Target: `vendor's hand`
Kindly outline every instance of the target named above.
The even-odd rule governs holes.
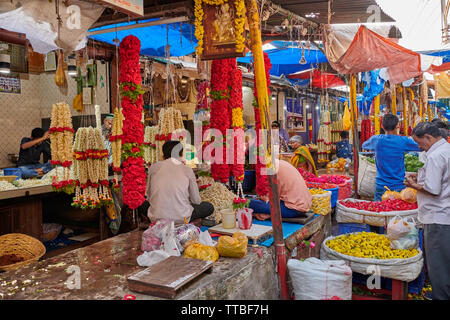
[[[408,187],[413,188],[417,190],[420,190],[421,188],[419,184],[417,184],[417,177],[415,176],[406,176],[405,179],[404,183],[406,187]]]
[[[43,140],[47,140],[49,137],[49,131],[46,131],[43,136]]]

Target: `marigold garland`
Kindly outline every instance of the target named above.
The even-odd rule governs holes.
[[[140,64],[139,60],[140,46],[140,42],[138,38],[130,34],[122,40],[119,47],[120,66],[119,79],[121,86],[121,102],[124,119],[123,124],[122,146],[124,151],[122,164],[123,168],[122,183],[123,202],[131,209],[135,209],[141,205],[145,200],[146,182],[146,176],[143,159],[142,146],[144,138],[144,127],[142,122],[143,100],[140,88],[142,81],[140,73]]]
[[[204,28],[203,26],[204,12],[201,4],[205,4],[213,6],[218,6],[228,2],[228,0],[195,0],[194,8],[195,20],[195,35],[198,41],[196,49],[196,53],[199,57],[203,53],[204,47],[203,48],[204,40]],[[245,47],[244,29],[246,9],[244,0],[235,0],[234,2],[235,10],[235,22],[234,22],[236,38],[236,52],[243,52]]]
[[[257,141],[257,151],[258,153],[256,167],[256,191],[259,196],[264,196],[268,195],[269,190],[268,185],[268,180],[266,175],[262,175],[261,172],[267,166],[261,162],[260,155],[264,156],[260,151],[265,149],[259,136],[259,133],[261,129],[261,124],[260,120],[259,107],[257,101],[257,94],[256,77],[254,83],[254,97],[255,97],[253,105],[254,105],[255,121],[255,126],[257,134],[256,143]],[[269,58],[267,53],[263,51],[266,78],[268,94],[270,98],[270,74],[269,72],[272,66]]]

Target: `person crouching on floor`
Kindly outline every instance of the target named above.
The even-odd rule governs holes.
[[[162,148],[164,160],[151,165],[148,172],[148,183],[146,195],[150,205],[148,212],[148,216],[152,223],[159,219],[165,218],[174,221],[175,224],[184,224],[186,221],[191,222],[196,219],[206,217],[214,213],[214,206],[210,203],[201,201],[199,190],[195,175],[192,169],[183,164],[181,160],[183,156],[183,145],[178,141],[166,141]]]
[[[306,217],[306,212],[310,209],[312,202],[312,197],[300,172],[292,165],[287,161],[275,159],[278,169],[277,173],[278,191],[280,199],[281,216],[284,218]],[[263,220],[269,219],[271,213],[267,195],[257,200],[250,200],[249,208],[253,209],[254,214],[256,219]]]

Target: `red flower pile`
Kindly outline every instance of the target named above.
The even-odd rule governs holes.
[[[348,201],[341,201],[340,203],[345,206],[345,207],[374,212],[382,212],[399,211],[414,210],[418,208],[417,203],[409,203],[405,201],[398,199],[389,199],[382,201],[362,201],[356,202]]]
[[[138,38],[130,34],[122,40],[119,47],[120,69],[119,80],[122,86],[121,99],[122,110],[124,118],[122,144],[125,149],[129,149],[137,154],[125,154],[125,158],[123,162],[123,175],[122,179],[124,203],[131,209],[135,209],[141,205],[145,200],[146,182],[146,176],[142,154],[140,152],[144,139],[144,127],[141,121],[142,117],[143,101],[142,94],[137,95],[136,99],[133,99],[133,95],[130,95],[129,91],[134,91],[140,87],[142,81],[140,73],[139,52],[140,54],[140,42]],[[132,85],[123,85],[123,83],[132,83]]]

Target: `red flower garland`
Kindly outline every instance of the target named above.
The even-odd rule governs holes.
[[[257,134],[257,138],[256,138],[258,149],[258,154],[256,166],[256,191],[259,196],[263,196],[267,195],[269,191],[268,184],[268,180],[266,175],[262,175],[261,172],[266,166],[261,161],[259,155],[259,151],[262,146],[262,142],[259,137],[259,134],[261,127],[259,108],[257,101],[257,94],[256,77],[254,80],[254,92],[255,100],[254,104],[255,122],[255,126]],[[270,97],[271,93],[269,88],[271,83],[270,78],[269,72],[272,66],[269,58],[267,53],[263,51],[264,57],[265,71],[267,84],[268,96]]]
[[[245,144],[244,141],[244,131],[239,127],[233,127],[234,133],[236,136],[234,139],[234,148],[233,163],[231,166],[231,172],[236,181],[244,181],[244,158],[245,160],[244,149]],[[242,72],[237,66],[236,59],[233,59],[231,64],[233,71],[230,80],[230,106],[231,111],[236,108],[243,109],[242,84]]]
[[[130,34],[122,40],[119,47],[120,69],[119,80],[121,84],[127,82],[135,84],[134,86],[124,86],[121,101],[123,116],[124,116],[123,127],[122,145],[129,144],[137,144],[140,148],[144,141],[144,127],[141,121],[142,119],[143,99],[141,94],[134,100],[127,96],[127,91],[134,91],[133,89],[142,82],[140,71],[139,55],[140,51],[140,42],[138,38]],[[135,209],[141,205],[145,200],[146,182],[146,175],[142,156],[136,157],[129,155],[123,162],[123,175],[122,179],[123,191],[123,201],[131,209]]]
[[[212,100],[211,107],[210,128],[217,129],[222,133],[224,139],[223,144],[223,154],[222,163],[212,163],[211,168],[211,174],[214,180],[226,183],[228,180],[230,173],[230,168],[226,161],[226,131],[231,125],[231,115],[228,98],[222,98],[229,95],[228,85],[231,73],[231,66],[230,64],[232,59],[222,59],[218,60],[213,60],[211,68],[211,94]]]

